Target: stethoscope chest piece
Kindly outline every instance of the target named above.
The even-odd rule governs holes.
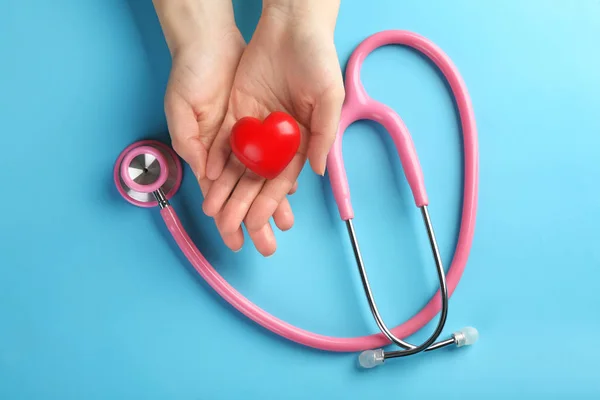
[[[132,144],[120,153],[114,167],[114,180],[118,191],[128,202],[140,207],[158,207],[158,202],[152,193],[161,188],[167,200],[173,197],[181,185],[182,177],[182,167],[179,159],[173,149],[160,142],[152,140],[144,140]]]

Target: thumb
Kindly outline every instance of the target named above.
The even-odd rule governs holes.
[[[198,180],[205,178],[205,172],[207,156],[207,148],[200,133],[200,128],[194,112],[191,106],[180,97],[174,96],[166,98],[165,105],[165,111],[173,148],[177,153],[190,167]]]
[[[311,134],[308,149],[308,158],[313,171],[319,175],[324,175],[328,152],[333,144],[338,128],[340,118],[341,110],[345,95],[343,86],[335,86],[325,92],[317,102],[313,110],[311,122]]]

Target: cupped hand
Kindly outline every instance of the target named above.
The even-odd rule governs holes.
[[[238,29],[234,26],[226,29],[215,29],[208,33],[206,32],[196,38],[173,50],[172,66],[165,96],[165,112],[174,150],[190,165],[198,181],[202,192],[205,196],[210,192],[213,182],[206,177],[205,170],[209,150],[222,124],[228,108],[228,103],[235,72],[246,44]],[[224,242],[230,249],[237,251],[242,247],[244,239],[241,227],[234,229],[223,229],[222,213],[217,212],[212,214]],[[282,203],[272,213],[276,222],[282,227],[291,226],[292,213],[288,201]],[[260,249],[269,249],[272,245],[272,233],[264,229],[252,233],[252,239]]]
[[[221,233],[227,236],[239,231],[243,222],[251,237],[259,232],[269,238],[267,247],[253,238],[255,246],[264,255],[271,255],[277,248],[269,218],[288,213],[286,194],[293,188],[307,158],[316,174],[324,175],[327,154],[334,140],[344,97],[344,92],[341,71],[333,40],[334,23],[326,23],[290,14],[285,10],[275,8],[271,10],[264,10],[253,37],[241,58],[233,83],[227,111],[222,126],[209,151],[206,175],[213,182],[203,204],[203,211],[210,216],[220,215]],[[302,135],[300,148],[291,162],[279,176],[272,180],[265,180],[244,167],[231,151],[229,141],[231,128],[236,121],[245,116],[253,116],[263,119],[273,111],[283,111],[292,115],[299,124]],[[276,225],[279,218],[274,218]]]

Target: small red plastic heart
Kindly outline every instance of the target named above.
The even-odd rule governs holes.
[[[263,121],[253,117],[245,117],[238,120],[232,129],[230,139],[231,149],[236,156],[249,170],[266,179],[273,179],[279,175],[291,161],[299,148],[301,136],[298,124],[291,116],[283,112],[276,111],[272,113]]]

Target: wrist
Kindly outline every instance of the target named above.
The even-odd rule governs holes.
[[[263,9],[262,16],[279,18],[292,25],[305,25],[318,24],[329,28],[334,31],[340,4],[340,0],[263,0]]]
[[[220,40],[224,36],[237,30],[231,1],[215,0],[152,0],[158,16],[169,51],[173,55],[181,49],[195,46],[199,43],[209,43]]]

